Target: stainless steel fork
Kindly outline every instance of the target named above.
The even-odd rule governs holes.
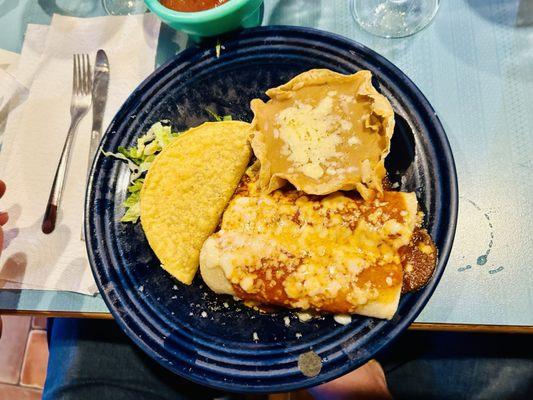
[[[59,207],[70,160],[72,146],[77,127],[80,121],[87,113],[91,105],[92,99],[92,77],[89,56],[86,54],[77,54],[73,56],[73,87],[70,110],[71,116],[71,122],[54,178],[45,212],[42,225],[42,232],[49,235],[55,228],[58,207]]]

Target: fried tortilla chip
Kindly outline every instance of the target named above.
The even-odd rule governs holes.
[[[259,180],[262,190],[268,193],[281,187],[288,181],[298,189],[307,193],[323,195],[339,190],[357,190],[365,200],[370,200],[383,193],[382,181],[386,173],[384,163],[390,148],[390,141],[394,128],[394,112],[388,100],[372,86],[370,71],[360,71],[352,75],[345,75],[324,69],[316,69],[302,73],[283,85],[265,92],[271,99],[266,103],[258,99],[252,100],[251,107],[254,114],[251,144],[255,154],[260,161],[261,167]]]
[[[151,247],[161,262],[164,269],[183,283],[190,284],[197,270],[200,250],[205,240],[215,229],[250,160],[251,152],[247,139],[250,127],[248,123],[232,121],[205,123],[182,134],[157,156],[147,174],[141,193],[141,224]]]

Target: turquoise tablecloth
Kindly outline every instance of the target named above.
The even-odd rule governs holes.
[[[533,326],[533,281],[531,272],[533,256],[532,178],[533,127],[533,2],[513,0],[443,0],[435,20],[427,29],[409,38],[390,40],[374,37],[361,31],[351,17],[347,0],[265,0],[265,24],[303,25],[331,31],[356,40],[379,52],[400,67],[423,91],[435,108],[445,127],[453,150],[459,175],[460,209],[458,229],[452,254],[443,277],[432,299],[419,317],[418,322],[518,325]],[[49,23],[53,11],[87,16],[104,14],[97,0],[0,0],[0,48],[20,52],[26,23]],[[102,299],[68,293],[33,291],[12,292],[3,290],[0,294],[0,308],[35,310],[89,312],[107,311]],[[162,29],[158,63],[168,57],[174,45],[171,30]]]

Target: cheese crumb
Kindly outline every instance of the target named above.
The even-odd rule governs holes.
[[[302,311],[303,312],[297,312],[298,320],[299,318],[300,322],[306,322],[312,319],[313,317],[313,315],[311,313]]]
[[[252,339],[253,337],[253,340],[257,342],[259,339],[257,332],[253,332]]]
[[[353,136],[348,139],[348,145],[356,145],[361,143],[361,141],[358,137],[354,136]]]
[[[206,318],[207,316],[207,315],[206,311],[202,311],[201,316],[202,318]]]
[[[432,253],[432,249],[433,250],[431,246],[424,243],[420,243],[418,246],[418,249],[423,253],[427,255]]]
[[[290,318],[287,316],[285,316],[284,319],[285,326],[288,327],[290,326]]]
[[[352,319],[351,315],[347,314],[337,314],[333,316],[334,321],[342,325],[346,325],[350,323],[351,323]]]
[[[300,339],[302,336],[302,334],[300,333],[296,333],[295,335],[297,339]]]

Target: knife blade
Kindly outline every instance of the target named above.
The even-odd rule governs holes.
[[[97,51],[94,71],[92,96],[93,100],[93,117],[90,144],[88,163],[88,175],[102,135],[102,129],[103,121],[107,99],[109,80],[109,74],[110,70],[107,56],[104,50],[101,49]]]
[[[109,78],[110,71],[108,58],[104,50],[100,49],[97,51],[94,69],[92,99],[92,109],[93,113],[91,135],[89,149],[87,175],[87,183],[89,180],[89,176],[93,160],[102,136],[102,131],[103,121],[108,92]],[[81,241],[85,241],[84,228],[82,223]]]

